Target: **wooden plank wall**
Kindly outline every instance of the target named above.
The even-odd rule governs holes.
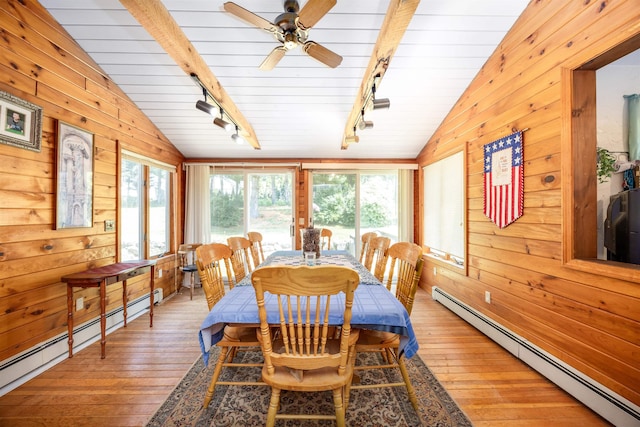
[[[562,166],[561,146],[563,125],[562,68],[575,68],[640,33],[640,6],[637,0],[598,2],[533,0],[418,156],[421,167],[444,157],[466,146],[468,152],[467,163],[468,275],[427,257],[422,280],[424,288],[436,285],[636,404],[640,401],[640,284],[576,270],[563,265],[563,211],[573,208],[562,204],[561,189],[572,182],[562,182],[561,170]],[[483,145],[517,130],[530,129],[524,134],[525,183],[524,216],[501,230],[483,215]],[[484,303],[484,291],[491,291],[491,304]],[[437,265],[438,275],[432,274]]]
[[[117,255],[117,231],[104,232],[104,220],[117,218],[118,197],[117,184],[118,146],[139,153],[178,167],[184,159],[181,155],[42,7],[35,1],[0,0],[0,89],[44,108],[41,152],[35,152],[0,144],[0,321],[0,361],[67,331],[66,286],[59,281],[63,275],[115,262]],[[95,147],[93,228],[55,230],[55,198],[56,136],[58,120],[94,133]],[[85,308],[75,313],[75,325],[99,316],[99,306],[96,289],[77,290],[75,297],[84,296]],[[174,256],[160,259],[158,266],[165,274],[156,280],[156,287],[162,287],[165,296],[175,290]],[[127,284],[128,299],[135,299],[149,292],[149,274]],[[108,287],[108,311],[121,305],[121,284]],[[182,174],[178,172],[176,200],[182,200]],[[175,229],[171,234],[181,240],[181,230]]]

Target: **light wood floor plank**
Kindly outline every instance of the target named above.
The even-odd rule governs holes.
[[[154,327],[149,329],[147,316],[142,316],[107,337],[107,359],[100,359],[100,344],[95,343],[4,396],[0,397],[0,426],[25,427],[39,426],[58,427],[143,426],[162,403],[200,355],[197,331],[208,310],[201,289],[197,288],[192,302],[185,291],[165,301],[154,310]],[[412,320],[420,345],[419,355],[425,362],[476,427],[537,427],[541,425],[552,427],[594,427],[611,425],[432,299],[426,291],[419,289],[412,313]]]

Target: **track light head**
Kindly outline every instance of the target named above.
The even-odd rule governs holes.
[[[372,121],[367,121],[363,119],[359,122],[358,127],[361,130],[369,129],[373,128],[374,124]]]
[[[198,100],[196,104],[196,108],[208,114],[213,115],[216,107],[204,101],[200,100]]]
[[[347,146],[353,143],[357,143],[359,142],[359,138],[356,134],[356,126],[354,126],[353,129],[353,135],[346,136],[344,140],[345,145]]]
[[[373,99],[372,106],[373,110],[382,109],[389,109],[390,107],[390,100],[387,98],[383,98],[381,99]]]
[[[348,145],[354,143],[358,143],[359,141],[359,136],[355,135],[351,136],[349,136],[345,137],[345,143]]]
[[[245,141],[243,137],[239,135],[239,129],[236,125],[235,129],[236,131],[231,137],[233,141],[240,145],[243,144],[244,144]]]
[[[222,128],[228,132],[230,132],[234,130],[234,125],[226,121],[221,118],[216,117],[215,119],[214,117],[213,123],[217,126]]]
[[[228,132],[232,132],[235,128],[234,124],[228,122],[224,120],[224,112],[222,108],[220,106],[220,118],[216,117],[213,122],[215,125],[222,128]]]

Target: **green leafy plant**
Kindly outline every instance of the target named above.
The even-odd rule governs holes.
[[[608,180],[616,170],[615,165],[616,158],[610,153],[608,149],[597,147],[597,174],[599,183],[604,183],[608,181]]]

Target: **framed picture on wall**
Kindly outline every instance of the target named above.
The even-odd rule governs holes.
[[[93,134],[81,129],[59,121],[57,136],[57,163],[56,224],[56,229],[87,227],[93,227],[93,192],[94,142]]]
[[[0,91],[0,142],[9,145],[40,152],[41,148],[42,108],[12,95],[6,92]]]

